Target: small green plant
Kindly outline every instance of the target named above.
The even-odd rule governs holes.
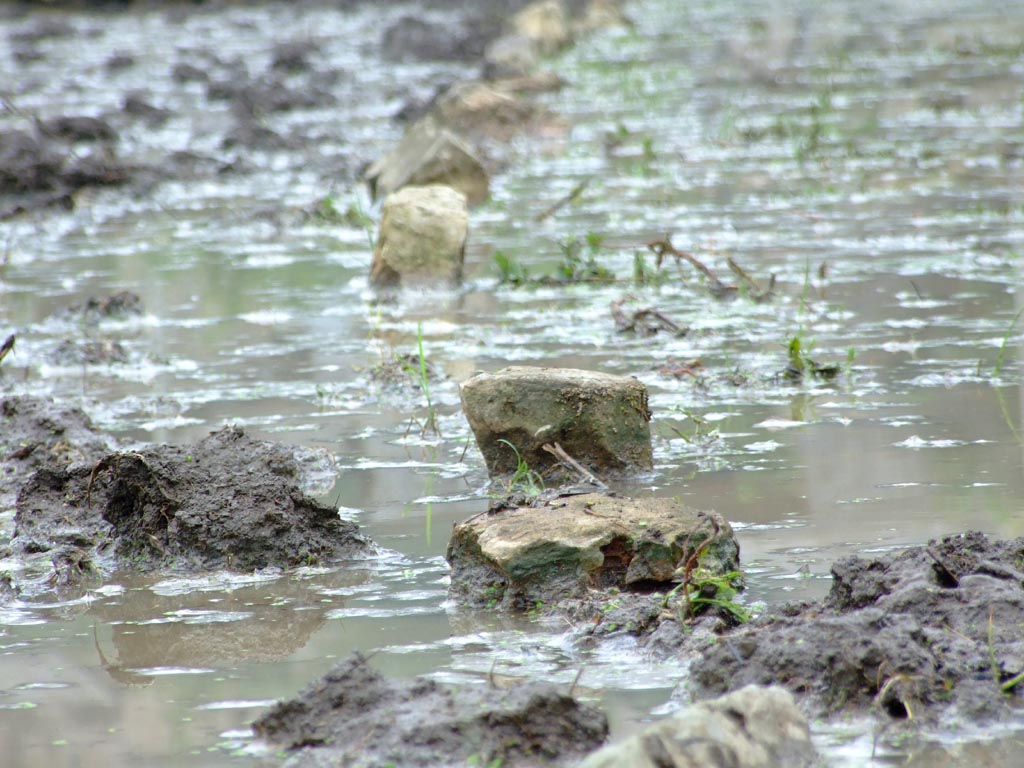
[[[441,435],[437,420],[437,413],[432,401],[430,392],[429,371],[424,349],[422,327],[422,322],[417,327],[417,358],[411,362],[402,356],[397,359],[402,368],[412,377],[423,394],[427,408],[427,415],[426,420],[420,423],[422,434],[431,431],[439,438]]]
[[[681,409],[682,413],[692,422],[693,427],[688,433],[671,425],[670,428],[676,435],[688,443],[695,445],[706,446],[713,443],[719,439],[719,431],[702,416],[688,409]]]
[[[363,207],[357,196],[343,211],[339,206],[338,199],[330,193],[315,201],[306,211],[306,216],[319,223],[328,224],[335,224],[362,229],[366,232],[370,248],[373,249],[373,235],[374,223]]]
[[[615,280],[614,275],[604,267],[598,264],[596,259],[604,239],[603,235],[595,233],[588,233],[583,240],[573,236],[568,237],[559,244],[562,254],[562,260],[557,269],[557,276],[564,282],[610,282]]]
[[[1020,309],[1016,314],[1011,321],[1005,333],[1004,333],[992,375],[993,378],[998,378],[1005,362],[1005,355],[1009,339],[1014,329],[1022,314],[1024,314],[1024,309]]]
[[[523,493],[529,496],[539,495],[544,489],[544,482],[542,476],[530,467],[516,446],[508,440],[502,438],[497,441],[507,446],[514,452],[517,462],[517,468],[509,479],[506,488],[506,492],[509,496],[514,493]]]
[[[634,252],[633,271],[633,280],[636,285],[661,285],[667,282],[668,277],[666,272],[660,269],[656,266],[652,267],[648,265],[645,253],[641,251]]]
[[[736,601],[742,581],[742,574],[738,571],[732,571],[722,574],[714,574],[702,568],[697,568],[692,571],[689,579],[684,581],[671,590],[662,603],[667,606],[671,599],[682,593],[685,602],[680,606],[681,619],[695,617],[708,608],[715,608],[724,613],[737,625],[750,621],[751,614],[749,609]]]
[[[798,334],[790,339],[787,348],[788,363],[782,374],[787,380],[794,382],[802,381],[807,375],[825,380],[833,380],[841,371],[841,367],[836,364],[820,364],[809,356],[814,344],[804,344]]]
[[[493,255],[494,262],[499,272],[499,283],[516,286],[521,286],[527,284],[530,280],[527,268],[520,262],[513,257],[498,249]]]

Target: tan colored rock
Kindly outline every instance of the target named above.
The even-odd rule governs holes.
[[[461,277],[468,226],[468,214],[465,195],[445,185],[409,186],[389,195],[385,200],[369,280],[374,287],[382,288],[426,282],[456,283]]]
[[[498,89],[480,81],[467,81],[455,85],[439,98],[430,114],[439,124],[459,134],[475,139],[490,139],[503,140],[553,121],[553,117],[543,107],[519,98],[515,95]]]
[[[630,27],[634,25],[622,9],[620,0],[590,0],[579,19],[573,21],[573,37],[580,37],[604,29],[617,26]]]
[[[474,150],[463,139],[427,117],[410,127],[399,144],[393,151],[370,166],[363,175],[373,196],[385,196],[404,187],[443,184],[454,188],[463,193],[470,205],[478,205],[487,199],[489,192],[489,177]]]
[[[698,564],[712,574],[722,574],[738,570],[739,548],[729,523],[716,513],[695,510],[674,499],[628,499],[595,494],[559,496],[539,506],[526,506],[474,517],[454,527],[446,555],[452,566],[451,594],[457,599],[472,604],[516,610],[531,608],[537,603],[552,604],[566,597],[577,597],[595,588],[629,589],[639,584],[664,583],[670,588],[678,566],[711,539]]]
[[[569,16],[563,3],[558,0],[539,0],[523,8],[512,18],[511,25],[515,33],[532,41],[541,55],[552,55],[569,45],[572,39]]]
[[[592,754],[580,764],[580,768],[782,768],[806,768],[818,764],[816,751],[811,742],[809,724],[790,693],[779,687],[761,687],[752,685],[715,699],[695,704],[618,743],[603,748]]]
[[[634,378],[584,370],[514,366],[492,374],[480,374],[464,382],[461,387],[463,409],[492,476],[514,473],[518,465],[518,455],[534,470],[543,474],[558,467],[558,460],[543,446],[558,444],[571,456],[597,474],[624,474],[647,471],[653,467],[649,422],[651,417],[646,386]]]

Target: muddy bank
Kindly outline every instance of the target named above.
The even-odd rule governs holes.
[[[240,429],[229,426],[190,446],[155,446],[127,452],[109,453],[93,462],[40,468],[18,492],[12,551],[27,554],[48,553],[69,545],[81,549],[82,556],[108,565],[144,569],[168,568],[189,570],[230,569],[244,570],[314,564],[371,553],[371,543],[359,534],[354,524],[340,520],[336,509],[320,504],[299,490],[299,466],[290,448],[249,437]]]
[[[697,699],[717,695],[753,683],[782,685],[800,697],[807,708],[820,717],[869,712],[897,721],[957,723],[1020,718],[1024,667],[1024,537],[1000,542],[974,532],[948,537],[892,555],[848,558],[833,564],[833,588],[821,603],[779,608],[744,627],[723,635],[692,667],[692,679],[682,687]]]
[[[353,768],[390,765],[403,766],[501,765],[506,767],[571,766],[605,740],[608,731],[606,717],[595,707],[577,702],[567,692],[545,683],[526,683],[502,690],[488,685],[463,687],[456,691],[424,678],[406,682],[389,679],[369,666],[366,658],[354,654],[293,699],[279,703],[253,723],[257,736],[289,752],[288,768],[341,765]]]

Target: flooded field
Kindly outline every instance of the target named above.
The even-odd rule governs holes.
[[[0,394],[47,395],[82,407],[100,427],[131,442],[189,443],[226,424],[314,451],[309,489],[390,551],[383,559],[333,567],[182,578],[123,575],[70,601],[42,583],[0,608],[0,743],[8,766],[225,766],[279,764],[256,745],[247,724],[272,701],[291,695],[354,649],[374,653],[372,665],[393,675],[477,686],[494,676],[562,681],[606,709],[616,738],[678,706],[669,696],[687,669],[647,659],[627,642],[583,653],[569,643],[559,622],[458,611],[446,603],[445,549],[453,523],[485,508],[493,490],[459,405],[458,381],[514,363],[586,368],[636,376],[650,388],[656,471],[614,487],[633,496],[668,496],[723,514],[737,531],[752,604],[821,597],[829,590],[831,562],[850,554],[888,551],[968,529],[1003,537],[1024,536],[1024,395],[1020,385],[1024,294],[1024,6],[980,1],[774,3],[639,0],[626,6],[634,27],[605,30],[545,64],[569,80],[567,89],[538,97],[566,120],[562,133],[513,139],[488,203],[472,212],[465,284],[457,291],[412,291],[381,302],[366,283],[378,207],[355,178],[362,164],[392,149],[403,129],[391,116],[406,102],[477,71],[473,63],[393,63],[380,57],[380,32],[415,5],[234,6],[219,11],[135,10],[111,15],[51,14],[70,31],[0,55],[4,129],[24,129],[36,117],[110,113],[134,89],[171,115],[161,125],[125,124],[119,148],[135,164],[178,151],[215,159],[231,172],[155,181],[144,195],[104,188],[77,193],[73,210],[36,209],[0,222],[0,338],[17,333],[16,350],[0,363]],[[264,117],[262,124],[295,143],[240,149],[224,140],[234,117],[194,82],[174,80],[172,68],[191,61],[216,76],[268,68],[277,43],[309,43],[329,101]],[[817,744],[834,765],[934,764],[941,739],[896,745],[853,725],[818,727]],[[67,308],[122,290],[139,295],[143,313],[90,323]],[[655,309],[687,332],[640,334],[617,329],[613,309]],[[690,263],[667,255],[659,268],[648,244],[668,239],[740,291],[723,301]],[[412,375],[380,376],[401,355],[419,356],[437,373],[426,395]],[[1022,735],[949,750],[997,766]],[[14,494],[0,488],[0,544],[12,535]],[[39,20],[12,14],[2,21],[9,42]],[[786,376],[787,367],[813,360],[831,375]],[[98,344],[118,353],[99,362],[80,352]],[[952,741],[993,737],[985,731],[952,734]],[[539,278],[568,274],[594,278],[560,283]],[[748,284],[728,267],[730,257],[757,285]],[[571,204],[543,215],[582,184]],[[115,53],[134,60],[131,67],[111,67]],[[442,22],[453,9],[426,12]]]

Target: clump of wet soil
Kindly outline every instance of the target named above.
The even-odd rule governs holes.
[[[604,741],[608,732],[606,717],[595,707],[581,703],[549,684],[527,683],[503,690],[489,686],[462,687],[456,692],[431,680],[396,681],[387,678],[367,665],[367,660],[358,654],[346,660],[291,700],[278,703],[252,725],[258,736],[295,752],[287,763],[289,767],[343,765],[355,768],[389,765],[444,766],[471,764],[484,766],[500,764],[503,768],[573,765]]]
[[[45,465],[62,469],[73,463],[94,462],[118,447],[114,439],[97,431],[88,416],[78,408],[67,407],[45,399],[26,396],[0,398],[0,505],[7,507],[3,497],[14,492],[36,471]]]
[[[156,446],[135,451],[108,454],[91,464],[42,468],[17,494],[14,548],[23,552],[44,552],[69,544],[112,555],[118,564],[142,568],[210,569],[227,568],[245,570],[316,563],[368,553],[372,545],[351,522],[341,521],[335,509],[320,504],[298,490],[299,465],[288,447],[251,438],[237,427],[227,427],[190,446]]]
[[[979,532],[951,536],[896,554],[872,558],[850,557],[833,565],[833,587],[823,603],[793,608],[786,616],[767,616],[722,637],[692,668],[691,692],[698,698],[717,695],[753,683],[782,685],[804,698],[806,706],[822,715],[871,708],[894,720],[929,720],[960,716],[975,721],[1018,717],[1024,686],[1024,538],[994,542]]]

